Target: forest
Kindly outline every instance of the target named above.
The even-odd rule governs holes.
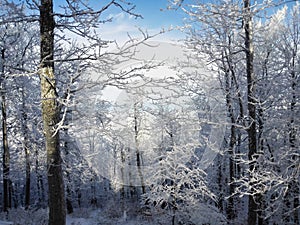
[[[135,32],[124,32],[122,41],[102,35],[104,25],[112,34],[117,28],[113,26],[117,15],[125,15],[135,21],[144,20],[139,8],[143,1],[126,0],[0,0],[0,73],[1,117],[0,224],[29,225],[209,225],[300,225],[300,136],[300,2],[296,0],[161,0],[166,7],[157,11],[170,11],[183,17],[181,25],[157,30],[137,27]],[[165,42],[161,36],[174,32],[179,37]]]

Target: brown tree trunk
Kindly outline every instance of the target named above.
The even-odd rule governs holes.
[[[60,153],[59,142],[59,133],[56,129],[56,126],[59,121],[59,109],[57,101],[56,84],[54,69],[53,55],[54,51],[54,30],[55,24],[53,14],[53,4],[52,0],[42,0],[40,8],[40,30],[41,40],[40,44],[41,58],[40,74],[41,84],[41,91],[42,111],[44,131],[46,145],[47,159],[48,192],[49,204],[49,225],[66,225],[66,215],[65,198],[63,176],[61,162],[62,162]]]

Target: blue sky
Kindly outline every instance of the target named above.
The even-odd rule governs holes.
[[[128,15],[115,7],[108,9],[104,15],[103,13],[102,19],[113,17],[113,22],[100,27],[99,31],[101,35],[105,38],[112,39],[126,39],[125,36],[127,36],[127,32],[134,36],[134,35],[138,35],[138,27],[143,28],[141,29],[146,30],[151,34],[157,33],[163,28],[167,30],[171,26],[175,27],[181,25],[183,20],[184,15],[182,11],[167,10],[168,0],[126,0],[129,2],[133,3],[136,7],[134,11],[136,13],[142,15],[143,19],[139,18],[135,20],[132,16]],[[183,34],[178,31],[173,31],[160,36],[160,38],[165,40],[182,38]],[[89,0],[90,4],[96,8],[94,9],[99,9],[103,7],[105,3],[111,0]],[[54,0],[54,7],[57,11],[59,4],[65,4],[65,0]],[[123,38],[120,36],[124,36]]]
[[[167,29],[172,26],[173,27],[179,26],[183,24],[182,21],[186,15],[180,10],[166,10],[169,3],[168,0],[126,0],[136,5],[135,11],[134,12],[143,16],[143,19],[136,19],[114,7],[110,8],[103,16],[102,19],[112,17],[114,18],[113,22],[100,27],[99,31],[104,39],[125,40],[127,36],[127,32],[134,36],[138,35],[138,27],[148,31],[151,35],[152,34],[159,32],[162,28]],[[156,39],[169,40],[180,39],[184,38],[184,34],[178,31],[172,31],[158,37]],[[94,6],[99,9],[105,5],[105,4],[111,0],[89,0],[90,4]],[[56,7],[61,3],[65,3],[65,0],[53,0]],[[187,2],[191,2],[188,0],[184,1]]]
[[[173,26],[174,27],[182,25],[182,21],[184,16],[183,12],[179,10],[177,11],[167,10],[168,2],[167,0],[131,0],[131,2],[136,5],[136,7],[134,12],[143,16],[143,19],[139,18],[135,19],[130,16],[119,10],[112,10],[110,16],[114,16],[114,22],[111,24],[107,24],[108,28],[107,33],[105,29],[103,33],[109,35],[114,33],[117,35],[118,32],[121,36],[121,33],[125,34],[128,32],[134,35],[137,31],[137,26],[147,31],[151,34],[157,32],[163,28],[166,29]],[[174,31],[160,36],[161,39],[172,39],[183,38],[182,33]],[[108,29],[114,26],[114,31]],[[98,0],[90,0],[91,2]]]
[[[168,1],[166,0],[133,0],[132,2],[137,5],[136,6],[136,11],[141,13],[144,18],[143,24],[150,26],[167,26],[172,24],[173,25],[179,25],[182,21],[183,14],[181,10],[176,11],[170,10],[166,10],[166,9],[168,5]]]

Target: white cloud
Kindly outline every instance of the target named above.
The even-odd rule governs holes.
[[[112,13],[108,15],[108,19],[112,19],[113,21],[118,23],[119,22],[123,22],[125,20],[131,20],[135,17],[124,12],[121,12],[119,13],[114,14]]]

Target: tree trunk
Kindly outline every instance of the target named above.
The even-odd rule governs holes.
[[[140,123],[139,125],[139,120],[141,120],[141,118],[139,118],[138,111],[138,104],[139,104],[138,102],[134,104],[134,126],[135,138],[136,156],[136,160],[138,172],[140,178],[141,184],[142,194],[145,194],[145,188],[144,179],[142,171],[142,164],[141,155],[139,147],[139,129]]]
[[[54,30],[55,24],[53,14],[53,4],[52,0],[42,0],[40,8],[40,30],[41,40],[40,44],[41,58],[40,74],[41,84],[41,91],[42,111],[44,131],[46,145],[47,159],[48,192],[49,202],[49,225],[66,225],[66,214],[65,199],[61,158],[59,146],[59,133],[56,129],[56,126],[59,121],[59,109],[57,101],[56,86],[53,57],[54,49]]]
[[[70,184],[71,181],[69,172],[67,170],[67,182],[68,182],[66,190],[67,191],[66,202],[67,212],[68,214],[72,214],[74,210],[73,211],[72,198],[72,193],[71,189]]]
[[[36,181],[38,196],[38,202],[43,203],[45,202],[45,193],[44,182],[43,177],[39,170],[40,165],[39,164],[39,158],[38,160],[39,154],[38,149],[36,149],[35,152],[35,165]],[[44,208],[44,204],[40,204],[43,206]]]
[[[233,110],[233,106],[230,87],[232,82],[230,82],[231,80],[229,72],[225,71],[226,98],[226,102],[228,113],[228,117],[229,115],[232,126],[231,124],[231,129],[228,153],[229,155],[229,194],[230,198],[228,200],[228,204],[226,210],[226,212],[228,220],[232,222],[234,218],[234,200],[232,194],[233,196],[234,190],[234,183],[233,185],[234,179],[234,169],[235,165],[234,158],[234,147],[236,143],[236,130],[235,123],[236,123]]]
[[[66,193],[67,191],[66,202],[67,212],[68,214],[72,214],[74,210],[73,211],[72,198],[72,194],[71,185],[72,181],[70,173],[70,160],[68,140],[64,140],[65,159],[66,161],[66,182],[67,180],[66,187]],[[65,129],[66,137],[67,139],[68,137],[68,128]]]
[[[246,62],[247,84],[247,90],[248,112],[249,119],[248,136],[248,158],[250,162],[249,168],[250,172],[250,181],[252,175],[255,171],[255,156],[257,152],[256,129],[256,108],[255,87],[254,62],[253,36],[252,18],[251,11],[250,0],[244,0],[244,20],[245,42]],[[255,201],[255,195],[249,195],[248,210],[248,225],[256,225],[257,217],[257,204]]]
[[[27,111],[25,103],[24,83],[24,81],[22,81],[21,91],[22,97],[22,119],[21,123],[23,138],[24,138],[23,142],[23,146],[25,155],[25,209],[26,211],[29,207],[30,203],[30,197],[31,179],[31,171],[30,156],[30,152],[28,144],[29,144],[28,136],[29,132],[27,128],[27,115],[26,111]]]
[[[71,170],[72,165],[71,160],[69,142],[70,138],[69,135],[69,131],[68,127],[66,127],[64,130],[64,138],[63,142],[64,146],[65,162],[65,166],[66,182],[66,206],[67,212],[68,214],[72,214],[74,210],[73,211],[72,196],[72,186],[71,188],[72,181],[70,172]],[[72,114],[71,116],[72,111],[67,111],[66,113],[65,122],[66,126],[70,125],[69,124],[70,118],[71,120]]]
[[[26,169],[25,167],[26,175],[25,181],[26,179],[25,188],[25,209],[27,210],[29,208],[30,202],[30,196],[31,180],[31,175],[30,156],[29,148],[25,145],[24,147],[25,151]]]
[[[5,57],[4,53],[5,51],[3,48],[1,51],[1,96],[2,100],[1,104],[2,114],[2,126],[3,140],[2,138],[3,144],[3,210],[7,212],[10,207],[11,209],[11,190],[10,186],[11,184],[9,176],[10,176],[10,155],[8,146],[7,131],[7,122],[6,107],[5,86],[4,81],[5,83],[4,72],[4,63]]]

